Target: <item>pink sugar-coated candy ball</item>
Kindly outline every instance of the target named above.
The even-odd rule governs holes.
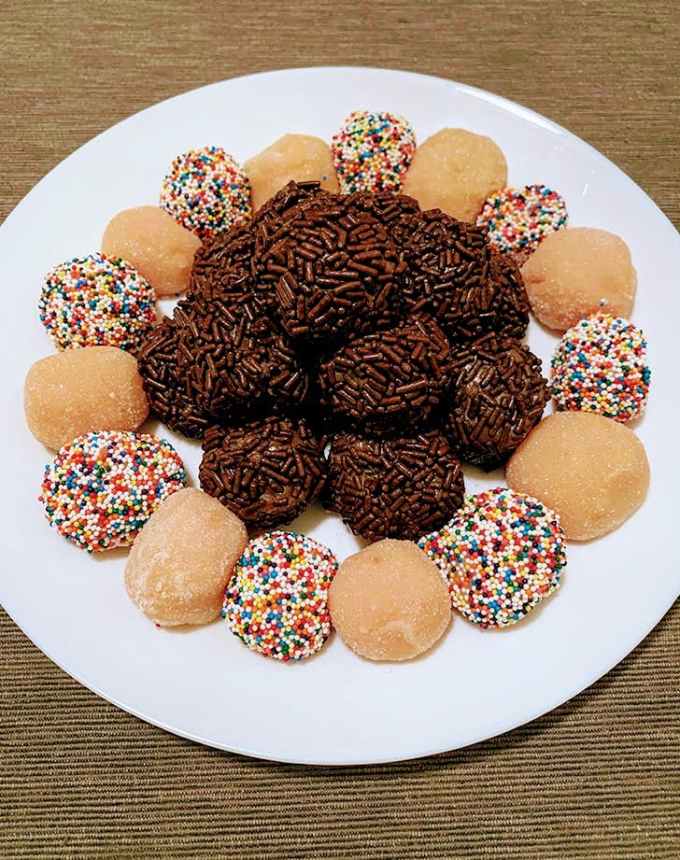
[[[177,223],[167,212],[156,206],[141,206],[121,211],[109,222],[102,239],[102,252],[110,257],[119,257],[130,263],[150,282],[158,296],[171,296],[186,291],[192,269],[194,256],[201,243],[198,237]]]
[[[649,463],[643,444],[630,429],[616,421],[593,413],[569,411],[556,413],[544,419],[531,433],[513,455],[506,468],[506,481],[512,489],[538,499],[559,515],[561,525],[568,539],[580,541],[596,538],[615,530],[638,509],[645,499],[650,479]]]
[[[128,594],[141,611],[159,626],[172,626],[205,624],[217,618],[220,612],[225,590],[247,542],[247,532],[241,520],[216,500],[198,489],[186,488],[171,495],[159,506],[136,537],[129,556],[125,572],[125,582]]]
[[[553,330],[564,331],[594,313],[599,312],[626,318],[631,316],[637,285],[637,277],[627,245],[621,238],[604,230],[585,227],[572,227],[548,235],[535,252],[522,267],[521,271],[533,312],[541,323]]]
[[[402,186],[402,192],[416,199],[423,210],[438,208],[458,219],[469,222],[474,222],[488,196],[507,184],[507,164],[503,152],[491,138],[462,129],[446,129],[441,130],[423,142],[417,149]]]
[[[329,588],[329,607],[333,625],[346,645],[363,658],[378,661],[401,661],[414,658],[428,650],[441,638],[452,620],[447,586],[434,563],[411,541],[384,539],[345,559]]]
[[[278,191],[285,187],[291,181],[319,181],[323,189],[334,193],[338,193],[338,184],[329,145],[324,141],[314,136],[300,134],[286,134],[244,164],[244,169],[250,181],[253,210],[257,210]]]

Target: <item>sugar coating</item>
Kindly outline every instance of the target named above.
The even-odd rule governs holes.
[[[49,356],[34,363],[27,374],[24,387],[24,405],[27,424],[33,435],[49,448],[56,450],[84,433],[100,430],[134,430],[144,422],[150,411],[135,358],[129,353],[114,347],[101,346],[70,350]]]
[[[507,483],[515,490],[535,497],[557,512],[563,529],[568,539],[579,541],[596,538],[614,530],[636,511],[644,500],[650,481],[649,463],[642,443],[630,429],[618,422],[592,412],[557,412],[544,419],[531,433],[509,461],[506,471]]]
[[[101,247],[104,254],[110,257],[122,258],[133,265],[152,286],[158,296],[168,296],[184,292],[188,288],[195,252],[201,245],[200,239],[175,221],[166,211],[156,206],[141,206],[124,210],[113,217],[103,235]]]
[[[238,517],[215,500],[198,489],[185,488],[166,498],[153,514],[135,539],[125,568],[125,582],[128,595],[143,613],[160,626],[196,625],[208,623],[219,616],[227,584],[248,540],[245,526]]]
[[[448,584],[452,606],[468,619],[484,628],[502,628],[519,622],[542,601],[559,587],[562,570],[566,564],[564,537],[558,516],[536,499],[504,488],[497,488],[466,497],[465,504],[442,529],[421,538],[418,545],[437,565]]]
[[[474,222],[487,196],[507,185],[507,164],[503,152],[491,138],[462,129],[445,128],[430,137],[418,147],[403,185],[403,193],[415,197],[423,210],[438,208],[460,220]]]
[[[326,142],[317,137],[301,134],[286,134],[280,138],[267,148],[246,162],[244,168],[250,182],[253,210],[256,211],[276,193],[290,182],[319,181],[323,189],[334,193],[338,193],[338,185],[330,149]]]
[[[82,435],[63,447],[45,467],[40,497],[48,521],[66,539],[89,552],[97,552],[129,545],[154,511],[166,497],[185,487],[186,477],[182,460],[169,442],[150,435],[124,431],[99,431]]]
[[[375,112],[360,110],[351,113],[345,120],[339,131],[333,136],[331,146],[337,177],[342,193],[353,193],[359,191],[379,192],[388,190],[398,192],[416,151],[416,138],[411,124],[403,117],[387,112]]]
[[[523,266],[521,271],[534,315],[547,327],[559,331],[564,331],[593,313],[601,312],[626,318],[631,316],[637,285],[637,277],[627,245],[620,237],[601,229],[582,227],[572,227],[553,233],[547,237]]]
[[[568,216],[565,202],[559,193],[541,184],[527,185],[520,189],[507,187],[491,195],[485,202],[477,218],[477,225],[485,229],[489,243],[502,253],[514,253],[516,259],[526,259],[548,235],[567,226]]]
[[[329,603],[333,625],[347,646],[364,658],[379,661],[401,661],[414,658],[428,650],[440,639],[450,624],[451,614],[447,589],[434,564],[410,541],[386,539],[382,540],[347,558],[342,564],[329,590]]]
[[[47,274],[39,301],[40,319],[57,347],[62,350],[74,347],[110,345],[135,352],[145,334],[156,321],[155,298],[154,290],[142,275],[124,260],[95,253],[82,258],[75,258],[58,265]]]
[[[252,215],[249,179],[234,158],[220,147],[207,146],[182,153],[176,157],[162,183],[159,204],[180,224],[205,241],[247,219]]]
[[[222,613],[230,630],[251,649],[268,657],[286,662],[307,658],[320,650],[332,631],[327,599],[329,586],[337,570],[337,561],[331,550],[311,538],[294,532],[272,531],[250,541],[236,566],[235,573],[226,591]]]
[[[578,410],[595,412],[624,423],[638,417],[644,411],[648,396],[651,373],[646,359],[646,342],[643,332],[627,320],[603,314],[596,314],[578,323],[563,335],[551,359],[551,393],[557,410]]]

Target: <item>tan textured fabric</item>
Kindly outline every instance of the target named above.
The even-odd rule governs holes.
[[[3,614],[0,626],[0,856],[226,856],[242,858],[361,858],[536,857],[631,858],[680,856],[680,606],[676,606],[654,632],[624,663],[586,693],[549,715],[506,736],[460,752],[414,763],[334,771],[259,763],[192,745],[125,715],[77,685],[36,650]],[[270,68],[335,63],[382,65],[438,74],[484,87],[537,109],[584,137],[632,175],[678,225],[680,221],[680,108],[677,64],[680,27],[677,2],[528,2],[371,2],[304,0],[271,3],[85,2],[30,3],[4,0],[0,6],[0,219],[65,155],[110,124],[162,98],[222,78]]]

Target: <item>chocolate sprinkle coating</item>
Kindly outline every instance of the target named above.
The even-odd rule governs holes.
[[[323,502],[327,509],[337,512],[354,532],[371,541],[387,538],[396,538],[416,540],[423,534],[438,529],[449,521],[464,499],[464,479],[461,465],[446,437],[438,429],[425,433],[392,439],[371,439],[348,433],[338,434],[332,438],[328,469],[328,475]]]
[[[203,443],[203,456],[199,470],[201,488],[235,513],[252,529],[268,529],[289,522],[299,515],[319,494],[326,478],[326,465],[321,444],[303,419],[270,417],[233,428],[211,427],[205,435]]]
[[[372,216],[349,205],[346,198],[330,195],[312,205],[298,206],[266,240],[255,255],[260,272],[258,285],[268,284],[277,295],[279,316],[286,331],[293,338],[316,343],[368,332],[394,321],[398,297],[398,280],[404,268],[396,247],[391,241],[385,228]]]
[[[403,245],[414,228],[415,224],[419,223],[418,217],[422,213],[417,201],[409,196],[385,191],[374,193],[366,191],[360,191],[347,196],[347,205],[359,211],[367,212],[384,226],[392,239],[399,248]]]
[[[275,294],[270,289],[257,291],[258,271],[256,252],[258,246],[266,243],[269,235],[268,226],[288,217],[297,206],[310,204],[315,200],[322,200],[330,196],[317,182],[290,182],[262,206],[255,214],[251,222],[216,236],[214,241],[202,245],[195,254],[189,289],[190,293],[209,290],[215,293],[234,267],[250,272],[255,292],[254,296],[263,308],[270,309],[275,305]]]
[[[454,448],[463,460],[490,470],[503,463],[520,444],[539,421],[550,397],[547,382],[541,374],[541,360],[517,340],[490,334],[454,351],[451,360],[453,405],[446,417],[446,432]]]
[[[449,337],[455,340],[471,340],[491,331],[520,339],[526,331],[529,319],[529,302],[519,270],[515,264],[491,249],[481,229],[460,221],[438,210],[431,210],[411,220],[410,224],[402,228],[409,235],[404,248],[404,256],[407,266],[404,282],[403,299],[408,311],[423,311],[432,315]]]
[[[208,287],[178,305],[174,316],[178,332],[177,357],[179,368],[185,375],[187,387],[200,409],[221,420],[229,420],[247,415],[280,402],[286,404],[301,403],[307,392],[308,378],[286,337],[269,317],[262,314],[253,296],[252,280],[246,271],[234,269],[224,275],[214,292]]]
[[[439,403],[450,379],[449,363],[450,353],[448,341],[437,324],[430,317],[422,316],[410,319],[392,329],[360,338],[339,350],[332,358],[321,364],[319,376],[323,404],[361,431],[380,433],[421,425]]]
[[[161,323],[153,328],[144,340],[137,357],[139,371],[143,382],[143,386],[153,414],[171,428],[191,438],[201,438],[210,424],[208,416],[197,407],[187,390],[176,362],[177,332],[175,322],[165,317]]]

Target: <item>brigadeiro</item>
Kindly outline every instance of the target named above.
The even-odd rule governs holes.
[[[212,295],[208,289],[176,308],[174,318],[178,326],[178,365],[185,374],[187,389],[198,407],[218,419],[230,419],[278,404],[294,404],[304,400],[308,384],[307,377],[286,337],[268,316],[260,315],[251,300],[252,288],[250,274],[234,269],[230,275],[231,282],[229,296]]]
[[[547,382],[541,375],[541,360],[515,339],[489,334],[482,338],[454,350],[451,361],[452,385],[452,406],[446,418],[446,431],[454,448],[464,461],[489,469],[499,466],[519,445],[539,421],[549,397]]]
[[[202,244],[195,255],[189,290],[194,293],[209,289],[213,291],[219,289],[224,279],[228,281],[233,267],[247,269],[256,284],[257,268],[255,254],[256,248],[266,241],[270,232],[270,225],[277,226],[280,219],[285,219],[299,205],[308,205],[319,199],[328,198],[328,193],[321,188],[319,182],[290,182],[259,209],[251,221],[216,236],[212,242]],[[273,290],[258,291],[254,297],[264,309],[274,307],[276,297]]]
[[[363,191],[358,191],[349,196],[347,200],[348,205],[357,210],[366,212],[378,220],[385,228],[399,248],[403,245],[413,224],[413,218],[420,215],[421,211],[419,204],[415,199],[406,195],[385,191],[374,193]]]
[[[266,529],[290,522],[315,500],[324,484],[326,468],[322,444],[302,418],[271,417],[230,428],[216,426],[207,431],[203,441],[203,456],[199,471],[201,487],[235,513],[252,529]]]
[[[391,439],[370,439],[351,433],[340,433],[332,438],[328,467],[328,476],[323,499],[326,508],[339,514],[354,532],[371,541],[389,537],[415,540],[425,532],[435,530],[447,522],[462,503],[464,495],[464,481],[461,465],[446,437],[438,429],[428,432]]]
[[[409,236],[404,247],[404,256],[407,266],[404,278],[403,299],[408,311],[422,310],[432,315],[449,337],[455,340],[476,338],[490,331],[519,338],[526,332],[529,319],[529,303],[519,270],[514,263],[491,250],[481,229],[460,221],[435,209],[416,217],[411,223]]]
[[[173,320],[164,318],[160,324],[152,329],[143,342],[138,357],[138,366],[144,388],[152,413],[169,427],[191,438],[201,438],[210,423],[209,417],[194,402],[187,392],[183,376],[177,365],[177,327]]]
[[[338,340],[369,331],[394,320],[400,279],[404,267],[398,251],[382,224],[369,214],[351,207],[346,198],[329,196],[312,206],[300,206],[275,230],[256,255],[256,263],[261,269],[260,283],[270,284],[278,299],[278,314],[285,329],[292,338],[314,343]]]
[[[450,349],[448,341],[437,324],[430,317],[423,316],[410,319],[392,329],[360,338],[345,346],[320,366],[319,380],[325,405],[337,416],[345,419],[352,425],[370,432],[381,432],[422,424],[439,403],[450,379],[449,366]]]

